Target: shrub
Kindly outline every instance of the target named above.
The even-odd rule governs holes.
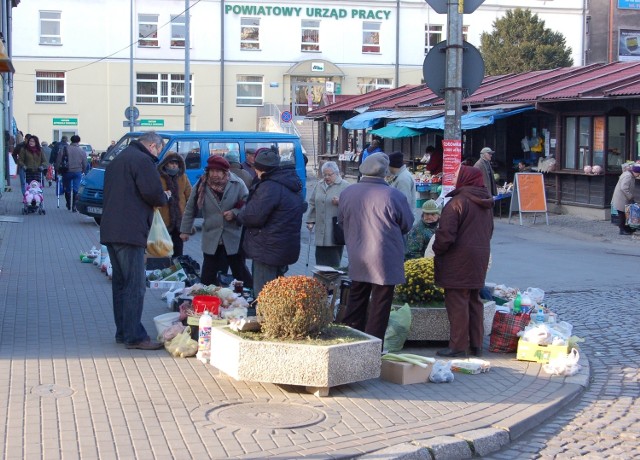
[[[408,303],[412,306],[418,306],[438,301],[444,300],[444,290],[436,286],[434,282],[434,263],[433,258],[419,258],[408,260],[404,263],[406,283],[401,285],[396,286],[395,295],[398,301]]]
[[[257,314],[262,317],[261,326],[265,337],[277,339],[293,339],[297,340],[316,336],[332,322],[332,315],[327,302],[327,294],[326,287],[315,279],[305,276],[293,276],[289,277],[280,277],[266,284],[261,291],[257,299]]]

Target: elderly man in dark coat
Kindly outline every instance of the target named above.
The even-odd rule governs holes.
[[[388,323],[395,285],[404,283],[404,244],[403,235],[411,230],[415,218],[403,193],[388,185],[384,178],[388,175],[389,157],[383,153],[376,153],[368,156],[360,167],[362,177],[359,183],[348,187],[340,195],[338,211],[338,221],[343,227],[346,245],[349,256],[349,274],[352,284],[343,323],[383,340]]]
[[[492,214],[493,200],[484,185],[482,173],[477,167],[460,166],[455,189],[447,195],[450,199],[442,211],[433,247],[435,255],[435,283],[445,289],[445,305],[450,323],[450,335],[449,348],[436,352],[440,356],[453,357],[466,356],[469,348],[476,357],[482,354],[483,331],[483,305],[479,293],[484,286],[490,253],[490,242],[494,228]]]

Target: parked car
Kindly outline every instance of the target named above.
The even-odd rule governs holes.
[[[95,149],[89,144],[80,143],[79,146],[80,147],[86,152],[88,158],[91,155],[95,154]]]

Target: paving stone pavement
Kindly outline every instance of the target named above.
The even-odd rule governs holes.
[[[1,458],[195,458],[389,458],[458,458],[473,453],[503,458],[551,457],[580,449],[580,437],[593,440],[586,427],[600,434],[602,451],[628,459],[639,444],[626,433],[639,432],[636,401],[638,388],[637,337],[619,332],[609,340],[603,340],[602,325],[620,329],[616,305],[623,305],[630,318],[637,318],[637,305],[617,290],[580,297],[580,311],[566,310],[567,317],[586,338],[582,374],[567,378],[548,376],[538,364],[516,361],[513,355],[487,355],[493,366],[489,373],[476,376],[457,374],[453,384],[394,385],[377,379],[333,388],[329,398],[317,398],[297,388],[233,380],[194,359],[175,359],[163,351],[128,350],[113,341],[110,281],[91,264],[80,264],[78,254],[98,244],[98,228],[91,219],[56,208],[53,188],[45,188],[47,215],[22,215],[18,193],[5,193],[0,200],[0,297],[5,299],[0,315],[0,415],[7,421],[0,429],[4,444]],[[151,334],[155,333],[152,318],[168,310],[158,291],[147,290],[143,322]],[[282,427],[273,415],[293,408],[314,423],[297,427]],[[576,302],[576,293],[555,291],[548,302],[563,315],[564,304]],[[313,250],[307,258],[305,233],[300,261],[291,268],[291,273],[306,273],[313,264]],[[199,239],[189,240],[185,250],[200,261]],[[234,406],[246,411],[246,424],[228,416]],[[588,356],[591,361],[593,382],[582,398],[589,374]],[[411,349],[432,357],[437,347]],[[583,413],[594,420],[592,424],[582,422]],[[579,401],[567,411],[561,408],[572,401]],[[606,317],[588,313],[605,309]],[[504,452],[497,449],[515,440]]]

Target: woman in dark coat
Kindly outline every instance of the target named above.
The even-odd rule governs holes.
[[[493,200],[484,185],[482,173],[478,168],[461,165],[458,174],[456,188],[446,196],[452,198],[445,206],[442,212],[433,248],[435,255],[435,283],[445,289],[445,303],[450,323],[450,335],[449,348],[436,352],[440,356],[453,357],[466,356],[469,348],[473,355],[480,356],[482,352],[483,332],[483,305],[479,293],[484,286],[490,253],[490,242],[494,226],[492,212]]]

